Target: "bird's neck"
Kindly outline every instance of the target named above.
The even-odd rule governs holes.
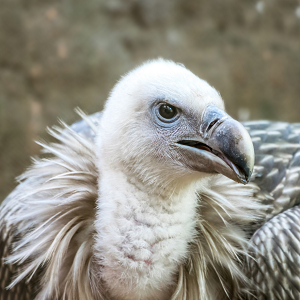
[[[183,262],[187,255],[189,244],[195,235],[195,208],[197,204],[195,190],[192,185],[186,185],[186,187],[172,193],[155,190],[151,191],[140,182],[130,178],[120,170],[114,170],[108,169],[101,173],[99,187],[98,213],[96,223],[97,237],[96,242],[97,256],[102,267],[101,272],[101,277],[106,287],[113,299],[170,299],[173,290],[177,280],[177,272],[179,264]]]

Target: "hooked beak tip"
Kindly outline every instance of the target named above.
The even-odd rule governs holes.
[[[247,184],[250,180],[253,171],[255,154],[253,144],[250,136],[242,124],[232,118],[223,111],[214,106],[210,106],[205,110],[209,111],[204,115],[204,122],[207,124],[213,123],[218,125],[213,127],[207,141],[210,147],[211,147],[217,151],[218,155],[230,168],[233,174],[221,172],[224,175],[240,183]],[[214,120],[217,118],[224,121],[216,123]]]

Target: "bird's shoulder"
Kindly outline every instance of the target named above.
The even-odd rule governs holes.
[[[300,230],[300,221],[299,223],[300,210],[299,206],[300,200],[300,124],[293,124],[281,122],[257,121],[244,123],[252,138],[256,156],[254,173],[252,178],[252,182],[257,185],[260,189],[264,203],[270,206],[270,209],[263,226],[259,227],[252,237],[251,242],[253,246],[253,250],[246,268],[246,273],[255,288],[254,293],[257,298],[262,299],[299,299],[300,295],[299,274],[299,262],[300,254],[299,250]]]
[[[251,181],[260,187],[261,191],[265,196],[266,205],[267,204],[272,206],[269,217],[274,216],[300,203],[300,123],[295,124],[284,122],[260,121],[251,121],[243,124],[246,128],[251,136],[255,152],[255,166]]]

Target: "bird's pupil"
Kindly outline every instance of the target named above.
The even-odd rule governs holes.
[[[159,111],[160,114],[163,118],[168,119],[172,119],[176,114],[176,108],[170,105],[164,104],[160,106]]]

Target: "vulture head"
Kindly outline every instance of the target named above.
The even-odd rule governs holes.
[[[146,63],[124,76],[112,91],[105,107],[101,124],[99,144],[99,155],[104,164],[112,164],[116,168],[122,168],[126,175],[137,179],[150,186],[171,187],[182,181],[204,178],[213,174],[220,173],[237,182],[245,184],[249,181],[254,164],[254,152],[251,140],[244,127],[225,113],[223,101],[218,92],[205,81],[199,78],[183,66],[170,61],[156,60]]]
[[[218,92],[205,81],[200,79],[182,65],[160,59],[147,62],[124,76],[112,90],[103,111],[99,125],[94,128],[96,138],[94,144],[69,128],[49,131],[60,141],[55,144],[43,144],[45,152],[52,154],[52,158],[36,160],[33,166],[20,178],[24,181],[13,195],[15,201],[7,201],[3,212],[9,225],[20,230],[16,233],[18,241],[8,263],[19,264],[27,262],[26,266],[10,287],[41,270],[39,294],[36,299],[100,300],[192,300],[233,299],[237,292],[240,281],[244,278],[239,266],[240,258],[245,252],[247,226],[255,220],[255,212],[258,207],[254,199],[255,188],[245,185],[250,179],[254,163],[254,152],[251,140],[243,126],[225,113],[223,102]]]

